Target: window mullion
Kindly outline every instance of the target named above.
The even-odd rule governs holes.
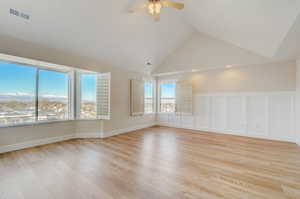
[[[41,69],[37,68],[36,75],[36,82],[35,97],[35,121],[38,121],[38,110],[39,102],[38,100],[39,96],[38,98],[39,94],[39,72],[40,70]]]

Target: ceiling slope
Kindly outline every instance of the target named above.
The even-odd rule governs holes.
[[[196,28],[200,32],[205,33],[214,37],[231,43],[238,46],[268,57],[273,57],[295,21],[300,11],[300,0],[294,0],[230,0],[185,0],[186,8],[184,14],[188,22]]]
[[[79,0],[25,0],[1,0],[0,5],[0,34],[7,35],[21,40],[90,58],[119,67],[137,71],[146,72],[146,62],[151,62],[154,68],[161,65],[165,69],[156,68],[155,71],[164,70],[172,65],[171,71],[183,69],[178,66],[191,67],[199,66],[204,67],[210,67],[228,64],[240,64],[268,62],[270,58],[274,60],[286,60],[294,57],[299,54],[300,10],[300,0],[185,0],[177,0],[185,3],[185,10],[179,12],[174,9],[163,8],[161,20],[157,23],[144,11],[133,14],[127,12],[128,8],[146,0],[112,0],[108,1],[92,0],[87,1]],[[187,49],[197,49],[192,58],[184,60],[176,57],[178,47],[183,45]],[[10,7],[30,15],[30,21],[9,14]],[[193,35],[196,31],[210,36],[204,40],[201,36]],[[182,45],[187,41],[195,40],[197,44]],[[226,48],[231,49],[229,54],[222,53]],[[177,62],[169,63],[172,55]],[[217,52],[213,57],[213,52],[208,52],[212,49]],[[204,51],[203,46],[207,46],[207,51]],[[217,45],[224,46],[217,49]],[[201,61],[197,57],[202,57]]]
[[[223,68],[227,65],[239,66],[248,65],[254,65],[259,64],[268,63],[272,61],[272,59],[259,55],[247,50],[238,47],[226,42],[219,40],[213,38],[202,33],[194,33],[184,44],[165,59],[161,66],[155,69],[154,74],[168,73],[173,72],[183,71],[202,70],[209,70],[219,68]]]
[[[128,14],[127,9],[137,1],[125,0],[111,0],[107,1],[91,0],[87,1],[79,0],[28,0],[24,1],[16,0],[5,0],[0,2],[0,33],[20,39],[60,50],[77,54],[110,63],[115,66],[124,67],[130,70],[143,71],[147,61],[152,62],[154,66],[158,64],[179,45],[193,32],[193,28],[184,23],[180,13],[173,9],[165,9],[161,17],[161,21],[157,23],[153,22],[153,19],[143,12],[132,14]],[[30,20],[26,20],[9,14],[10,7],[30,15]]]
[[[278,60],[288,59],[293,60],[295,60],[300,57],[300,13],[297,19],[287,35],[286,36],[276,54],[274,58]]]

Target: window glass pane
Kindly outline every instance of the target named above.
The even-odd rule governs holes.
[[[19,64],[15,64],[0,62],[0,125],[4,125],[21,123],[34,122],[35,120],[35,96],[36,74],[36,68],[23,65]]]
[[[176,83],[164,83],[166,84],[161,84],[161,88],[160,105],[160,111],[163,112],[175,112],[175,105],[176,99],[175,95],[176,89]]]
[[[39,81],[38,112],[38,120],[65,120],[69,119],[69,75],[66,73],[59,72],[47,70],[39,70]]]
[[[97,108],[96,97],[96,75],[92,74],[82,74],[81,77],[81,93],[80,118],[85,119],[93,119],[97,117],[97,111],[96,113]]]
[[[152,113],[153,111],[153,84],[150,82],[145,82],[144,85],[145,93],[144,93],[145,95],[144,100],[145,98],[144,107],[144,112],[147,113]]]

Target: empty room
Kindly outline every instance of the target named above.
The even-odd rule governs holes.
[[[0,199],[300,199],[300,0],[75,0],[0,0]]]

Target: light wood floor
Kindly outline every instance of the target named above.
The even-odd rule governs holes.
[[[102,139],[73,140],[0,155],[0,199],[219,199],[223,198],[232,199],[300,199],[300,148],[294,144],[288,143],[209,133],[163,127],[150,128],[101,140]]]

